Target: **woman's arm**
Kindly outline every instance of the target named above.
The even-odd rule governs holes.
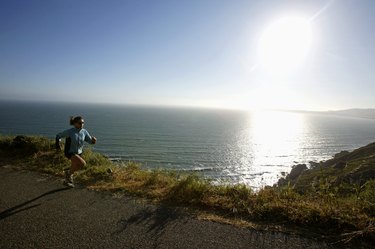
[[[95,144],[97,140],[96,137],[90,135],[88,131],[86,129],[85,140],[86,142],[90,144]]]
[[[61,138],[65,138],[69,136],[69,134],[68,130],[64,130],[66,131],[61,132],[56,135],[55,142],[55,146],[57,150],[61,150],[60,143]]]

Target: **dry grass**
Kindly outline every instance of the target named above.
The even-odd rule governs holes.
[[[368,181],[362,186],[346,186],[341,189],[337,187],[331,188],[322,183],[314,189],[302,194],[298,192],[290,185],[282,187],[266,187],[256,193],[244,185],[215,185],[197,175],[165,170],[151,170],[143,169],[138,163],[128,162],[121,166],[115,165],[101,154],[87,150],[84,155],[88,165],[77,175],[76,179],[91,189],[124,193],[147,198],[172,205],[180,205],[204,212],[207,219],[251,227],[256,223],[271,224],[275,228],[282,226],[299,227],[325,236],[332,236],[343,242],[352,242],[356,240],[367,241],[373,241],[375,234],[374,226],[375,218],[375,180]],[[47,139],[38,137],[27,137],[23,146],[18,146],[13,142],[14,138],[2,137],[0,141],[1,157],[15,164],[22,165],[26,168],[57,175],[61,175],[62,170],[70,164],[63,156],[62,152],[58,153],[53,150],[53,142]],[[23,155],[21,160],[19,154]]]

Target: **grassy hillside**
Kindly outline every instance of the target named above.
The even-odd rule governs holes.
[[[354,188],[356,193],[367,188],[366,186],[373,183],[373,179],[375,179],[375,143],[373,143],[355,150],[351,152],[343,151],[335,155],[332,159],[319,163],[311,163],[309,168],[305,165],[297,165],[287,177],[279,181],[279,187],[288,184],[292,184],[297,191],[302,192],[311,192],[323,185],[332,190],[338,189],[344,193],[350,193]],[[373,204],[375,200],[372,200]]]
[[[147,170],[137,163],[129,162],[122,165],[115,165],[104,156],[86,149],[83,156],[87,162],[86,167],[76,175],[76,180],[91,189],[115,192],[121,192],[147,198],[170,205],[186,206],[193,210],[212,214],[229,223],[239,223],[253,222],[275,228],[281,227],[299,231],[340,243],[361,243],[361,245],[370,245],[375,242],[375,181],[373,175],[375,164],[375,143],[349,153],[345,151],[333,159],[316,165],[308,171],[304,166],[299,166],[299,172],[295,172],[280,182],[280,186],[266,187],[257,192],[244,185],[215,185],[197,175],[168,170]],[[0,140],[0,156],[2,165],[6,164],[25,169],[33,170],[61,176],[63,169],[69,166],[69,161],[63,156],[62,152],[55,152],[53,141],[40,137],[8,137],[2,136]]]

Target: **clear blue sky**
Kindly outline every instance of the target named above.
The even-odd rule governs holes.
[[[185,1],[101,0],[43,0],[6,1],[0,0],[0,99],[44,100],[169,105],[215,106],[233,108],[255,108],[259,107],[319,110],[354,108],[375,108],[375,1],[336,0],[288,1],[193,0]],[[312,18],[311,31],[312,40],[308,55],[298,67],[286,75],[278,75],[259,66],[259,40],[267,26],[280,16],[297,15]]]

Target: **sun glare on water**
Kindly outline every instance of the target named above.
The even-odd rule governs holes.
[[[287,73],[299,66],[304,60],[310,48],[312,39],[311,25],[309,20],[303,17],[291,16],[287,16],[279,19],[271,23],[264,31],[259,41],[259,53],[261,64],[263,67],[272,73]]]
[[[305,140],[305,135],[307,127],[303,115],[288,112],[268,111],[253,112],[250,116],[247,129],[244,129],[238,141],[242,157],[242,165],[237,170],[244,176],[240,181],[256,188],[262,186],[274,184],[283,172],[289,172],[294,159],[301,157],[297,149],[302,146],[307,146],[307,140]],[[256,178],[253,175],[262,175]]]

